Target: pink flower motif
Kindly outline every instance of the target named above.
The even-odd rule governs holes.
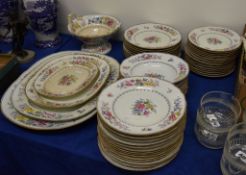
[[[103,113],[106,117],[107,119],[111,119],[112,117],[112,113],[109,111],[104,111],[104,113]]]
[[[114,20],[108,20],[107,23],[108,26],[112,26],[114,22],[112,21]]]
[[[136,103],[136,108],[140,110],[143,110],[145,107],[146,106],[142,103],[138,103],[137,105]]]
[[[112,93],[108,93],[107,96],[109,97],[113,97],[113,94]]]
[[[177,117],[176,116],[173,112],[169,117],[169,120],[174,121],[175,121]]]
[[[132,82],[130,81],[126,81],[126,86],[132,86]]]
[[[144,115],[147,116],[148,116],[150,112],[148,111],[144,111]]]

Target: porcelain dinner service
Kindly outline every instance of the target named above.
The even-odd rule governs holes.
[[[125,30],[124,34],[123,43],[123,48],[125,56],[128,57],[135,54],[146,52],[160,52],[169,53],[175,55],[179,55],[179,53],[181,45],[181,40],[182,38],[180,33],[174,28],[170,26],[164,24],[154,23],[143,23],[145,24],[141,24],[133,26],[132,26]]]
[[[3,114],[12,122],[18,125],[29,129],[40,130],[55,130],[70,127],[81,123],[95,115],[96,111],[96,102],[97,96],[102,89],[102,88],[116,81],[119,77],[119,63],[114,59],[108,56],[77,51],[67,51],[63,52],[59,52],[48,56],[37,62],[26,71],[11,85],[3,96],[1,105]],[[64,85],[65,91],[61,90]],[[72,89],[68,89],[70,85]],[[73,66],[73,71],[70,70]]]
[[[64,129],[80,124],[93,117],[97,116],[97,139],[98,147],[103,157],[114,166],[127,170],[136,171],[147,171],[156,169],[164,166],[171,162],[178,155],[183,143],[187,117],[187,104],[185,96],[188,91],[188,77],[190,71],[206,77],[223,77],[233,72],[236,66],[236,60],[241,51],[242,39],[237,33],[230,29],[222,27],[199,27],[189,32],[184,55],[185,59],[179,58],[182,40],[180,32],[169,25],[157,23],[145,23],[132,26],[126,29],[123,36],[123,52],[126,58],[120,65],[114,58],[105,55],[110,51],[112,47],[108,40],[120,28],[121,24],[116,18],[108,15],[93,15],[77,16],[73,14],[68,14],[68,31],[83,42],[81,51],[65,51],[52,54],[41,59],[20,75],[18,79],[13,82],[6,91],[1,100],[1,111],[9,121],[21,127],[33,130],[49,131]],[[210,148],[222,148],[225,142],[229,148],[231,143],[225,140],[228,130],[223,134],[226,124],[234,125],[237,120],[231,122],[227,119],[234,114],[237,118],[239,113],[232,113],[240,110],[233,110],[231,105],[226,106],[222,99],[226,97],[225,93],[218,97],[213,95],[206,99],[206,94],[202,99],[197,114],[197,121],[195,125],[195,133],[202,144]],[[224,148],[224,155],[221,161],[222,172],[230,171],[228,165],[229,155]],[[222,131],[217,125],[213,131],[210,127],[218,117],[220,120]],[[245,134],[245,125],[242,130]],[[222,103],[215,105],[217,101]]]
[[[120,67],[120,70],[121,76],[126,78],[129,77],[139,76],[146,77],[151,77],[158,78],[162,80],[168,81],[174,84],[182,90],[182,92],[186,94],[188,89],[188,81],[189,67],[187,63],[182,59],[176,56],[170,54],[164,53],[145,52],[147,53],[142,53],[129,57],[123,61]]]
[[[98,120],[98,143],[101,153],[109,162],[118,167],[129,170],[138,171],[143,171],[155,169],[165,165],[175,158],[178,153],[183,142],[183,133],[185,128],[186,118],[186,101],[182,92],[175,86],[171,83],[156,78],[146,77],[132,77],[122,79],[105,88],[99,96],[97,104]]]
[[[241,37],[237,33],[230,29],[222,27],[200,27],[193,30],[189,32],[188,37],[187,44],[185,50],[185,60],[189,63],[191,71],[203,76],[212,77],[222,77],[227,75],[233,72],[236,66],[236,61],[240,53],[242,42]]]

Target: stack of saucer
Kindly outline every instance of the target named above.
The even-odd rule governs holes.
[[[179,53],[181,45],[181,34],[175,29],[174,28],[164,24],[152,23],[146,23],[144,24],[136,25],[129,28],[124,32],[123,48],[125,56],[128,57],[135,54],[146,52],[158,52],[169,53],[175,55],[179,55]]]
[[[185,49],[185,59],[189,64],[192,71],[200,75],[211,77],[222,77],[227,75],[233,72],[235,68],[236,64],[236,60],[240,53],[242,41],[239,35],[235,32],[229,29],[221,27],[201,27],[193,30],[188,34],[188,38],[187,45]]]
[[[141,54],[134,55],[124,60],[120,66],[120,70],[121,76],[125,78],[138,76],[147,77],[152,77],[171,82],[181,89],[181,91],[185,94],[187,93],[188,89],[188,81],[189,67],[187,63],[182,59],[176,56],[170,54],[162,53],[139,53]]]
[[[50,55],[44,58],[35,64],[25,72],[11,85],[2,98],[1,105],[2,111],[6,118],[15,124],[22,127],[35,130],[56,130],[70,127],[82,123],[96,114],[96,102],[98,93],[102,90],[102,88],[116,81],[119,77],[119,63],[114,59],[107,56],[96,54],[87,53],[79,51],[67,51]]]
[[[97,109],[98,111],[98,143],[101,153],[109,162],[118,167],[129,170],[138,171],[145,171],[155,169],[165,165],[175,158],[178,153],[183,142],[184,132],[186,120],[186,102],[183,93],[171,83],[154,78],[140,77],[133,77],[131,78],[122,79],[104,89],[98,99]]]

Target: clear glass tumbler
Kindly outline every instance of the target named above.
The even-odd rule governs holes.
[[[221,91],[209,91],[201,98],[200,105],[197,111],[197,115],[195,127],[195,131],[197,138],[202,145],[209,148],[216,149],[223,148],[226,138],[228,131],[233,125],[237,123],[241,112],[241,108],[239,102],[232,94]]]
[[[235,125],[230,129],[227,137],[226,140],[225,144],[221,161],[221,168],[223,175],[246,175],[246,123],[242,122]]]

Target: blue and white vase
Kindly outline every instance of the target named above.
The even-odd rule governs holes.
[[[37,46],[42,48],[53,47],[57,46],[61,41],[57,28],[57,0],[23,0],[25,9],[25,12],[29,20],[30,25],[32,30],[34,31],[36,38],[36,44]]]
[[[0,32],[0,36],[2,36],[0,40],[4,42],[11,42],[12,40],[12,31],[9,27],[10,23],[10,14],[13,10],[17,8],[17,0],[1,0],[0,3]]]

